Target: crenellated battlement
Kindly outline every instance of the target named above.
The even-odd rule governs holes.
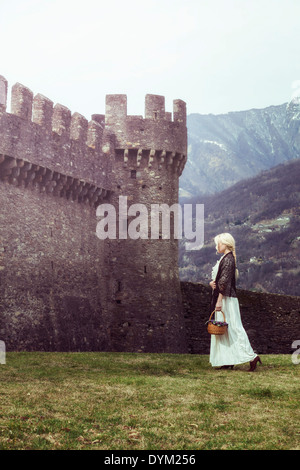
[[[106,95],[106,105],[105,122],[106,128],[113,132],[115,136],[115,144],[116,148],[128,149],[131,148],[153,149],[166,152],[178,152],[186,157],[187,151],[186,107],[186,103],[181,100],[173,100],[173,122],[171,113],[165,111],[165,97],[158,95],[153,95],[147,94],[145,100],[145,119],[141,116],[127,116],[127,95]]]
[[[48,98],[40,94],[34,95],[30,89],[19,83],[15,84],[11,90],[11,113],[7,112],[7,104],[8,84],[4,77],[0,75],[0,155],[14,159],[20,165],[23,161],[25,168],[29,163],[33,168],[42,168],[54,175],[59,174],[70,180],[78,181],[78,186],[82,186],[80,181],[91,187],[102,188],[104,195],[111,187],[110,177],[112,165],[112,160],[103,157],[102,147],[104,130],[104,120],[100,120],[98,115],[94,115],[90,121],[80,114],[76,112],[72,114],[68,108],[60,104],[55,104]],[[14,181],[14,174],[9,175],[1,162],[0,167],[0,175],[3,180]]]
[[[41,94],[33,95],[32,91],[18,83],[12,87],[11,94],[11,114],[24,120],[41,126],[45,132],[52,131],[60,136],[69,137],[71,140],[83,142],[92,148],[97,143],[101,144],[103,131],[103,127],[97,119],[89,121],[83,116],[76,112],[72,114],[68,108],[60,104],[55,105],[51,100]],[[0,77],[0,103],[2,106],[2,110],[6,111],[7,91],[7,81],[2,77]],[[96,128],[99,132],[94,132]]]
[[[172,169],[175,175],[179,176],[183,170],[187,155],[186,104],[180,100],[173,100],[173,114],[165,111],[165,97],[157,95],[145,95],[145,116],[127,116],[127,95],[107,95],[105,115],[93,114],[90,121],[78,112],[73,113],[66,107],[58,103],[54,105],[53,101],[41,94],[34,94],[30,89],[19,83],[11,87],[11,110],[7,111],[8,82],[4,77],[0,75],[0,154],[44,168],[78,180],[83,180],[93,186],[109,190],[114,186],[112,179],[114,163],[122,159],[124,168],[128,166],[129,161],[138,168],[147,167],[155,170]]]
[[[127,116],[127,95],[121,94],[114,94],[112,95],[106,95],[106,123],[109,125],[126,120],[126,118],[143,119],[142,116]],[[160,95],[147,94],[145,98],[145,120],[158,121],[165,120],[171,122],[172,120],[172,114],[165,111],[165,97]],[[173,100],[173,114],[174,118],[173,122],[182,123],[185,127],[186,123],[186,103],[181,100]]]

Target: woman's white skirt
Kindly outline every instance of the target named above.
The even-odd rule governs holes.
[[[222,302],[222,311],[224,312],[228,326],[228,332],[223,335],[211,335],[210,362],[213,367],[217,366],[241,364],[252,360],[257,356],[254,352],[249,341],[247,334],[242,324],[238,299],[236,298],[224,296]],[[221,312],[215,312],[215,316],[216,320],[224,321],[223,316]]]

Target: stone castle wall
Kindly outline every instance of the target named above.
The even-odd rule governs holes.
[[[127,116],[127,95],[107,95],[105,115],[94,114],[90,121],[41,95],[34,96],[32,91],[20,84],[13,85],[11,92],[11,113],[7,112],[7,80],[0,76],[0,199],[2,208],[0,216],[0,234],[2,261],[0,292],[0,333],[8,349],[77,350],[105,350],[186,352],[186,344],[177,261],[177,240],[151,239],[99,239],[96,235],[97,217],[96,210],[100,203],[114,205],[118,219],[119,196],[127,196],[128,206],[135,203],[144,204],[148,211],[152,203],[172,204],[178,201],[178,180],[186,161],[187,139],[185,102],[174,100],[173,116],[165,111],[164,97],[147,94],[145,102],[145,116]],[[131,213],[126,220],[127,227],[133,218]]]
[[[0,308],[0,337],[5,341],[8,350],[97,350],[106,349],[108,345],[107,327],[102,316],[101,295],[99,288],[99,281],[104,254],[102,245],[95,235],[95,220],[92,208],[88,205],[57,197],[51,197],[37,188],[25,190],[16,186],[1,182],[0,187],[1,211],[0,215],[1,235]]]
[[[296,350],[292,348],[293,341],[300,341],[300,328],[299,324],[300,304],[300,297],[280,295],[279,294],[257,293],[238,289],[237,294],[240,306],[242,322],[247,333],[253,349],[259,354],[290,354]],[[195,354],[209,354],[210,344],[210,336],[207,332],[207,327],[206,323],[210,315],[210,306],[211,290],[209,286],[201,283],[197,284],[186,282],[181,283],[183,302],[183,306],[186,325],[189,352]]]

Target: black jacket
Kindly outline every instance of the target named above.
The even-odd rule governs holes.
[[[235,260],[232,252],[228,252],[220,261],[217,275],[216,280],[216,289],[214,289],[212,293],[211,304],[211,312],[214,311],[219,294],[220,293],[224,296],[233,297],[237,297],[236,290],[235,272],[236,268],[235,264]]]

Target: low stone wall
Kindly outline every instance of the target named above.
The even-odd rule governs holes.
[[[238,290],[237,293],[240,306],[242,321],[254,351],[260,354],[290,354],[296,350],[291,348],[293,342],[300,339],[300,297],[274,294],[259,293],[243,290]],[[210,314],[210,303],[211,291],[210,287],[204,284],[196,284],[188,282],[181,282],[184,314],[186,325],[189,352],[193,354],[209,354],[210,344],[210,336],[207,332],[205,323],[208,319]]]

